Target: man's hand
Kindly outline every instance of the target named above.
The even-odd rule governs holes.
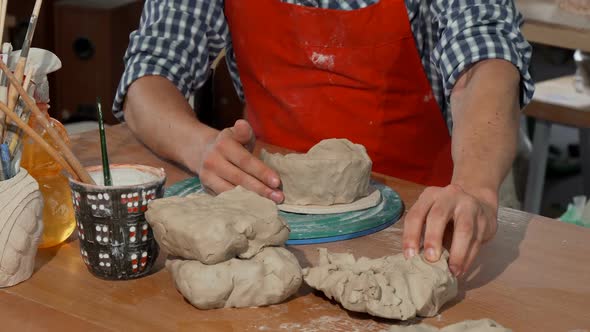
[[[199,122],[190,106],[182,94],[168,79],[157,76],[147,76],[137,80],[130,86],[124,107],[126,120],[130,128],[138,138],[160,156],[177,162],[200,175],[201,181],[209,190],[219,193],[240,185],[278,203],[284,201],[284,195],[278,188],[280,184],[279,176],[250,153],[254,149],[255,137],[249,124],[243,120],[238,120],[232,128],[228,128],[220,132]]]
[[[420,240],[424,233],[424,253],[427,260],[435,262],[440,259],[443,246],[443,239],[448,226],[452,226],[452,240],[450,250],[449,266],[455,277],[465,273],[475,258],[482,244],[491,239],[497,230],[497,213],[498,205],[496,196],[493,192],[481,190],[480,192],[471,194],[463,190],[459,185],[453,184],[446,187],[430,187],[425,189],[415,204],[409,211],[405,218],[403,240],[403,247],[406,258],[413,256],[419,252],[420,246]]]
[[[440,257],[445,235],[450,235],[451,240],[449,264],[452,272],[457,276],[465,273],[475,258],[482,244],[491,239],[497,231],[498,190],[510,168],[515,156],[519,118],[519,98],[520,73],[509,61],[491,59],[479,62],[464,72],[454,86],[451,96],[451,113],[453,117],[452,152],[454,167],[451,185],[443,188],[427,188],[406,216],[403,240],[403,246],[406,257],[418,253],[420,237],[424,234],[424,245],[426,260],[437,261]]]
[[[238,185],[255,192],[280,204],[284,199],[283,193],[277,189],[281,183],[278,174],[267,166],[252,154],[255,142],[255,136],[251,127],[245,120],[238,120],[233,127],[224,129],[210,142],[206,146],[202,156],[200,165],[197,171],[204,186],[215,193],[220,193],[231,189]]]

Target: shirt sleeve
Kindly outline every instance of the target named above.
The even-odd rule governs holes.
[[[532,48],[521,33],[520,28],[523,22],[523,16],[516,10],[513,0],[434,0],[430,8],[438,24],[438,30],[439,40],[436,46],[431,59],[442,76],[446,101],[449,102],[452,89],[462,72],[476,62],[487,59],[503,59],[509,61],[518,69],[521,75],[521,85],[520,102],[522,107],[529,103],[534,92],[534,85],[529,70]]]
[[[144,6],[139,29],[130,34],[130,42],[124,58],[125,70],[118,87],[113,107],[113,114],[122,122],[124,118],[122,108],[129,87],[133,82],[142,77],[155,75],[165,77],[175,84],[179,91],[188,99],[191,93],[203,85],[208,77],[211,64],[225,46],[229,32],[224,16],[223,8],[223,0],[146,0]]]

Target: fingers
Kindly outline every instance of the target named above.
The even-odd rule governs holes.
[[[226,161],[224,165],[219,168],[218,176],[230,183],[238,184],[247,189],[255,192],[264,197],[266,197],[276,202],[282,202],[284,198],[282,193],[279,191],[275,191],[252,176],[246,173],[242,170],[231,163]]]
[[[255,177],[249,174],[232,163],[222,151],[217,151],[209,153],[203,164],[200,176],[204,184],[216,193],[220,193],[233,188],[234,186],[239,185],[262,196],[270,199],[278,203],[284,201],[284,196],[282,192],[269,187]],[[258,160],[236,142],[232,140],[234,147],[237,151],[229,151],[235,155],[242,156],[241,158],[250,158]],[[229,142],[224,145],[232,145]]]
[[[490,225],[489,221],[483,211],[480,211],[474,224],[475,226],[473,233],[474,233],[472,244],[469,252],[465,261],[462,273],[466,273],[473,263],[477,256],[483,244],[486,242],[484,237],[489,230]],[[495,228],[495,223],[491,226]]]
[[[481,243],[477,241],[474,241],[469,251],[469,253],[465,262],[464,268],[460,275],[461,275],[468,271],[471,266],[477,257],[478,254],[481,248]]]
[[[474,241],[474,221],[477,217],[477,210],[465,211],[458,210],[454,218],[454,230],[450,252],[449,263],[449,267],[452,273],[456,276],[461,275],[465,270],[468,257]]]
[[[453,217],[457,197],[451,193],[445,192],[443,191],[432,206],[426,218],[426,228],[424,238],[424,255],[426,259],[431,262],[435,262],[440,259],[442,252],[442,242],[446,228],[449,222]]]
[[[434,201],[434,194],[435,188],[426,188],[412,208],[408,212],[404,220],[403,245],[404,254],[406,258],[410,258],[417,254],[419,250],[423,227],[426,217]]]
[[[492,238],[497,231],[496,214],[497,207],[490,205],[475,196],[470,195],[457,186],[448,186],[444,188],[431,187],[426,189],[412,208],[408,213],[405,219],[403,242],[404,253],[407,259],[418,252],[421,235],[424,231],[424,256],[427,261],[435,262],[440,259],[443,249],[443,240],[447,234],[447,240],[452,237],[449,259],[449,268],[455,276],[460,276],[467,271],[477,256],[483,243]]]
[[[280,186],[280,180],[278,174],[253,155],[235,140],[231,139],[221,140],[218,146],[218,150],[225,158],[239,169],[251,176],[252,176],[270,188],[275,189]],[[242,184],[242,180],[234,183],[237,184]]]
[[[255,143],[255,136],[253,131],[250,125],[247,121],[239,119],[241,120],[237,120],[233,127],[230,129],[233,135],[233,138],[251,152],[253,151]]]
[[[211,191],[218,193],[231,189],[238,184],[249,190],[253,191],[278,203],[284,201],[284,194],[277,189],[280,185],[280,180],[278,174],[253,155],[245,146],[254,145],[255,137],[249,124],[243,120],[238,120],[235,125],[222,131],[211,145],[202,162],[199,172],[201,178]]]
[[[200,179],[203,186],[208,192],[212,192],[216,194],[233,189],[234,185],[221,178],[217,176],[212,173],[207,172],[203,172],[200,175]]]

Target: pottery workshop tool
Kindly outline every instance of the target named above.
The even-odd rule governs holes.
[[[26,74],[23,86],[24,90],[31,94],[35,93],[40,94],[47,92],[40,92],[39,89],[43,89],[43,86],[47,86],[47,75],[60,69],[62,65],[60,60],[56,55],[49,51],[37,48],[31,48],[29,54],[25,70]],[[22,153],[23,135],[22,130],[9,125],[3,141],[8,143],[10,152],[14,163],[18,166],[20,159],[18,155]],[[17,104],[15,111],[25,123],[29,123],[31,112],[26,106],[21,98]],[[8,54],[10,59],[19,59],[21,55],[21,49]],[[16,63],[13,61],[8,63],[11,70],[15,71]],[[29,88],[33,79],[36,85],[31,89]],[[18,167],[13,168],[18,170]]]
[[[380,183],[375,182],[371,184],[381,192],[382,200],[377,206],[360,211],[331,214],[299,214],[280,211],[279,213],[288,222],[291,232],[287,244],[292,245],[312,244],[338,241],[351,239],[371,234],[383,230],[398,221],[404,210],[403,203],[399,195],[392,189]],[[167,189],[165,197],[176,196],[185,196],[192,193],[204,192],[203,188],[199,179],[195,177],[176,183]]]
[[[163,197],[166,175],[165,170],[141,165],[111,165],[113,186],[105,186],[101,180],[103,173],[102,166],[88,167],[88,171],[96,180],[96,184],[85,184],[70,178],[69,183],[71,190],[80,246],[81,257],[90,273],[99,278],[109,280],[123,280],[139,278],[149,274],[159,254],[159,248],[144,215],[150,201]]]
[[[18,158],[16,155],[22,151],[20,150],[23,137],[24,136],[21,129],[16,126],[12,125],[8,125],[4,137],[4,141],[8,145],[10,154],[13,160],[17,160]],[[14,111],[23,121],[28,124],[31,113],[22,100],[20,99]],[[35,68],[28,68],[27,71],[25,80],[23,84],[23,89],[28,92],[31,82],[33,76],[35,72]]]
[[[4,29],[6,20],[7,8],[8,0],[0,0],[0,45],[2,45],[4,38]]]
[[[106,136],[102,111],[102,106],[99,98],[97,98],[97,111],[98,115],[99,131],[101,146],[101,150],[103,171],[104,185],[107,186],[112,186],[112,182],[109,162],[108,157],[108,152],[106,140]]]
[[[0,102],[8,104],[8,81],[4,74],[0,72]],[[9,43],[5,43],[2,45],[2,49],[1,60],[5,63],[10,64],[10,58],[12,50],[12,45]],[[3,125],[1,125],[0,128],[3,128]]]
[[[2,42],[4,35],[4,29],[5,25],[6,17],[7,6],[8,0],[0,0],[0,45],[2,48],[3,53],[2,56],[2,61],[8,64],[9,49],[5,49]],[[6,102],[7,98],[8,91],[8,87],[5,80],[3,76],[0,76],[0,84],[1,82],[0,91],[0,102]],[[4,130],[5,130],[5,116],[0,112],[0,142],[2,142]]]
[[[67,145],[45,117],[38,107],[35,102],[25,91],[16,78],[4,63],[0,61],[0,68],[12,84],[12,88],[18,92],[28,108],[30,109],[53,140],[58,145],[58,150],[54,149],[27,124],[5,104],[0,103],[0,108],[6,115],[10,117],[13,122],[42,146],[49,153],[65,168],[69,171],[72,176],[78,178],[85,183],[94,184],[93,180]]]
[[[28,28],[23,44],[19,59],[17,62],[16,67],[14,71],[14,75],[17,79],[19,85],[22,83],[31,45],[34,35],[38,18],[42,4],[42,0],[36,0],[32,15],[31,16]],[[17,102],[19,94],[20,93],[11,87],[9,90],[8,106],[12,111],[16,106]]]

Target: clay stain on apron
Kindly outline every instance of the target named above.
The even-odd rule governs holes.
[[[325,70],[332,70],[334,67],[335,61],[335,57],[334,55],[318,53],[319,52],[313,52],[310,58],[311,61],[317,68]]]

